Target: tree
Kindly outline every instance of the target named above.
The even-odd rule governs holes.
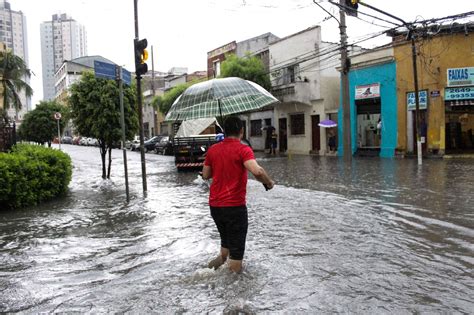
[[[24,81],[25,78],[29,78],[31,76],[31,72],[27,67],[23,59],[15,55],[9,51],[2,51],[0,54],[0,69],[1,91],[0,91],[3,102],[4,108],[7,109],[13,106],[17,112],[22,106],[19,93],[24,90],[27,97],[31,96],[33,92],[31,87]]]
[[[35,109],[26,114],[22,123],[19,128],[18,132],[20,137],[25,140],[35,142],[42,144],[47,143],[50,148],[52,140],[57,134],[57,123],[53,113],[60,112],[63,118],[59,120],[60,124],[60,129],[63,130],[66,124],[67,111],[66,107],[54,101],[42,101],[37,105]]]
[[[187,82],[189,83],[184,83],[176,86],[171,89],[171,90],[167,92],[162,96],[156,96],[152,101],[152,105],[156,108],[158,108],[161,113],[166,114],[169,110],[172,105],[179,96],[190,86],[196,83],[197,82]]]
[[[73,84],[70,90],[71,94],[69,100],[69,104],[71,108],[71,116],[76,129],[82,136],[91,137],[98,139],[102,163],[102,178],[110,178],[111,164],[111,150],[115,143],[120,142],[122,133],[121,129],[120,116],[119,88],[115,81],[97,78],[91,73],[88,72],[83,74],[81,80]],[[138,117],[135,88],[124,86],[123,93],[124,93],[123,102],[124,109],[126,138],[131,139],[138,130]],[[106,169],[106,158],[107,150],[109,154],[107,172]]]
[[[270,78],[261,59],[255,56],[246,55],[245,57],[239,57],[234,54],[229,54],[226,58],[221,65],[221,72],[220,77],[237,77],[254,82],[260,85],[267,90],[270,90],[271,86]]]

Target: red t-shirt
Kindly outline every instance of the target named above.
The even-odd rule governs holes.
[[[222,142],[212,145],[208,150],[204,164],[211,167],[212,171],[212,183],[210,189],[209,202],[210,206],[217,207],[222,207],[241,206],[246,204],[247,171],[243,163],[248,160],[255,159],[252,149],[248,146],[240,143],[239,139],[225,138]]]

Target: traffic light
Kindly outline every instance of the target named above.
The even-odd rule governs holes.
[[[357,14],[358,4],[359,0],[345,0],[345,11],[347,15],[353,16],[357,16]]]
[[[135,70],[137,76],[141,76],[142,74],[146,74],[148,70],[148,66],[145,62],[148,58],[148,51],[146,50],[147,44],[148,44],[146,39],[143,39],[139,40],[135,39],[134,41],[135,55]]]

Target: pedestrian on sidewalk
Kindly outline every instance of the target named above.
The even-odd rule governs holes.
[[[277,137],[278,137],[276,132],[275,129],[272,132],[271,139],[271,143],[270,154],[276,155],[277,141]]]
[[[221,245],[220,253],[216,258],[209,262],[209,268],[218,269],[229,257],[229,270],[236,272],[241,272],[248,225],[248,218],[246,202],[247,171],[251,172],[257,180],[264,184],[268,190],[273,188],[274,183],[267,173],[256,161],[251,147],[240,143],[244,132],[241,120],[235,116],[229,116],[224,123],[225,137],[223,141],[213,145],[208,150],[202,173],[203,180],[212,178],[209,199],[210,211],[220,235]]]

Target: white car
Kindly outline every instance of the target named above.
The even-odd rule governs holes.
[[[139,150],[140,146],[140,141],[138,140],[133,140],[130,145],[130,150],[132,151]]]
[[[88,144],[88,138],[84,137],[82,137],[79,142],[79,145],[87,146]]]
[[[87,145],[90,146],[98,146],[99,144],[97,139],[93,138],[87,138]]]

